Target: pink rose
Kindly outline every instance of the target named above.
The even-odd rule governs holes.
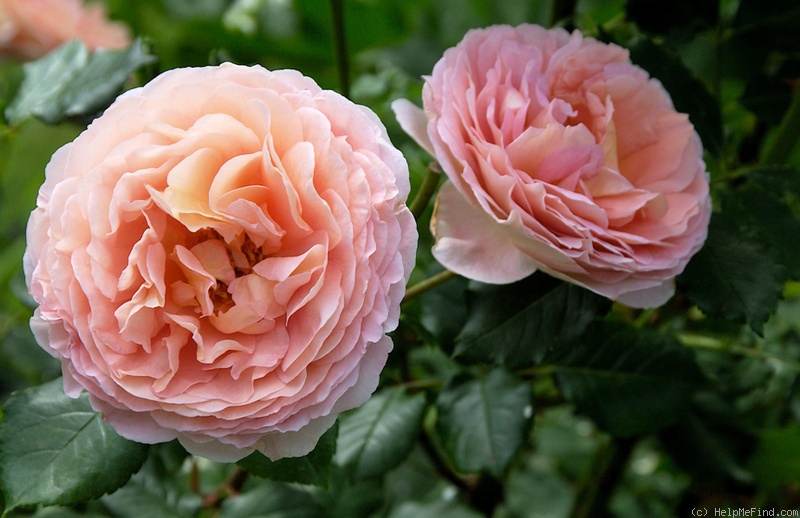
[[[80,0],[0,0],[0,56],[7,55],[25,59],[34,59],[74,39],[80,39],[91,51],[100,48],[124,48],[130,44],[131,37],[127,27],[121,24],[109,21],[102,5],[97,3],[84,6]]]
[[[62,360],[66,393],[75,396],[87,389],[92,405],[123,436],[143,443],[155,443],[178,438],[188,451],[219,461],[234,461],[257,449],[273,459],[307,454],[340,413],[363,403],[375,389],[393,341],[385,334],[396,327],[405,284],[413,267],[417,236],[414,219],[404,204],[409,191],[408,166],[374,114],[292,70],[273,71],[227,64],[217,67],[173,70],[122,96],[80,136],[54,154],[29,223],[25,268],[28,287],[39,305],[31,324],[40,345]]]
[[[437,240],[433,252],[438,261],[456,273],[487,283],[511,283],[540,270],[631,306],[644,307],[662,305],[674,293],[674,280],[705,240],[711,207],[701,143],[686,115],[677,113],[661,84],[633,65],[624,49],[559,29],[547,30],[535,25],[497,26],[469,32],[458,46],[447,51],[426,80],[423,92],[424,112],[406,100],[395,101],[394,109],[403,128],[437,158],[450,181],[441,187],[432,224]]]

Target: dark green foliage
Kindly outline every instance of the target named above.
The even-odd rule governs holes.
[[[686,35],[713,27],[717,23],[719,15],[719,0],[677,0],[670,2],[660,2],[656,0],[627,0],[626,5],[626,13],[639,27],[648,32],[658,34],[678,33],[682,35]]]
[[[314,450],[304,457],[288,458],[272,461],[260,452],[255,452],[238,462],[239,466],[256,476],[283,482],[327,486],[331,461],[335,452],[338,432],[338,426],[334,426],[322,436]]]
[[[442,390],[436,402],[438,414],[436,426],[442,445],[457,470],[466,473],[484,470],[500,478],[511,461],[525,443],[532,421],[533,409],[530,386],[501,367],[488,372],[474,375],[462,374],[451,379]]]
[[[695,401],[691,411],[680,421],[673,426],[662,431],[659,436],[667,451],[680,466],[696,478],[700,487],[706,484],[713,485],[728,481],[745,481],[749,476],[745,468],[745,461],[752,453],[757,439],[737,417],[735,408],[714,394],[702,394]]]
[[[574,285],[567,284],[543,274],[536,274],[511,285],[499,286],[477,285],[468,293],[470,301],[468,319],[456,342],[455,355],[461,361],[496,363],[515,368],[532,365],[542,361],[550,351],[569,346],[582,333],[595,317],[606,312],[610,306],[610,301]]]
[[[692,260],[680,278],[680,284],[703,311],[713,315],[721,315],[734,321],[748,324],[755,332],[759,332],[779,301],[785,276],[783,268],[777,264],[765,246],[747,239],[726,214],[717,213],[712,219],[706,244]]]
[[[637,330],[613,323],[599,322],[587,331],[579,344],[560,354],[555,360],[556,381],[567,400],[575,404],[578,410],[588,415],[603,429],[615,436],[631,436],[652,433],[678,420],[687,409],[695,390],[703,384],[703,376],[690,351],[680,345],[672,338],[662,334]]]
[[[776,262],[783,270],[787,279],[800,280],[800,221],[796,216],[797,203],[800,199],[800,172],[794,168],[770,166],[748,170],[739,182],[729,190],[720,192],[719,198],[724,214],[736,214],[735,224],[742,233],[771,251]]]
[[[796,51],[800,48],[800,43],[794,35],[794,31],[800,22],[800,9],[794,0],[742,0],[739,4],[733,24],[737,37],[745,38],[756,46],[765,50]]]
[[[61,378],[40,386],[30,388],[12,395],[4,406],[4,415],[0,427],[0,477],[7,511],[22,506],[45,504],[71,505],[86,501],[119,489],[141,466],[147,454],[147,447],[123,439],[90,408],[86,396],[79,399],[72,399],[64,395]]]
[[[421,395],[411,396],[399,388],[385,390],[375,395],[361,407],[341,417],[335,459],[335,463],[343,467],[357,479],[377,476],[393,468],[402,462],[413,446],[421,427],[425,401]]]
[[[220,518],[315,518],[326,515],[323,507],[313,500],[305,489],[269,481],[250,491],[245,492],[236,498],[227,500],[223,505],[220,512]]]
[[[155,57],[149,54],[141,42],[136,42],[127,50],[99,50],[92,53],[77,40],[66,44],[39,60],[24,65],[25,77],[16,98],[6,111],[6,118],[14,125],[33,115],[50,124],[55,124],[66,118],[91,117],[107,107],[121,91],[130,74],[139,68],[155,61]]]

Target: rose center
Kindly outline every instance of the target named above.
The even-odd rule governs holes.
[[[182,272],[183,279],[174,281],[171,286],[173,291],[173,300],[182,306],[189,306],[202,316],[217,315],[228,312],[235,304],[231,286],[236,284],[237,280],[253,274],[253,267],[267,257],[263,248],[256,245],[246,233],[241,233],[232,243],[227,243],[217,231],[206,228],[190,234],[182,245],[177,245],[172,256]]]

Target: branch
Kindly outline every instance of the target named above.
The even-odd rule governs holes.
[[[339,79],[341,94],[350,99],[350,81],[349,58],[347,48],[344,18],[343,0],[330,0],[330,4],[333,27],[334,44],[337,68]]]

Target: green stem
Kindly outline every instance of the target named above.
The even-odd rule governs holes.
[[[11,128],[0,123],[0,181],[8,174],[11,174],[6,170],[7,166],[8,158],[10,154],[12,146],[12,137],[13,133]],[[4,192],[3,186],[7,183],[3,181],[4,182],[0,182],[0,199],[4,199],[8,193]]]
[[[241,493],[242,488],[248,477],[249,473],[245,470],[241,468],[237,467],[234,471],[225,482],[225,486],[227,490],[230,495],[237,495]]]
[[[583,485],[579,490],[570,518],[604,518],[610,516],[609,505],[610,499],[623,476],[629,460],[637,442],[635,438],[616,438],[605,448],[601,448],[596,455],[593,463]]]
[[[230,497],[240,494],[243,486],[249,476],[248,472],[240,467],[236,467],[223,484],[214,491],[205,495],[202,505],[204,509],[219,509],[225,500]],[[199,474],[196,481],[199,489]]]
[[[444,460],[428,431],[424,429],[420,434],[420,445],[430,461],[433,467],[439,475],[461,491],[467,494],[471,493],[473,489],[469,479],[465,479],[456,474]]]
[[[455,277],[455,273],[448,270],[444,270],[410,287],[406,290],[403,302],[404,303],[413,298]]]
[[[426,175],[423,180],[415,197],[408,207],[416,221],[418,220],[427,207],[437,188],[441,175],[441,170],[437,162],[430,162]]]
[[[684,333],[677,336],[680,342],[685,346],[700,349],[712,350],[752,358],[764,360],[775,360],[780,362],[797,372],[800,373],[800,362],[793,359],[767,352],[762,349],[757,349],[734,345],[719,339],[702,335],[688,333]]]
[[[544,364],[542,365],[538,365],[531,367],[529,367],[516,371],[517,375],[525,379],[549,376],[553,375],[556,372],[557,368],[555,365],[549,364]]]
[[[713,95],[717,103],[712,108],[722,121],[723,91],[722,83],[723,73],[722,66],[724,57],[725,43],[724,39],[723,22],[717,24],[714,40],[714,57],[712,81]],[[726,178],[728,175],[728,164],[726,160],[726,153],[724,137],[718,146],[719,150],[718,155],[712,158],[716,168],[716,173],[714,176],[718,178]]]
[[[412,380],[399,383],[399,385],[410,391],[424,390],[429,389],[436,389],[441,388],[444,384],[445,380],[436,378],[438,379],[430,379]]]
[[[5,163],[10,152],[14,132],[13,128],[0,122],[0,173],[4,170]]]
[[[657,312],[657,308],[649,308],[643,310],[635,320],[633,326],[638,329],[644,328],[650,322],[653,317]]]
[[[800,135],[800,88],[795,90],[790,107],[784,116],[773,140],[769,141],[765,146],[760,161],[761,165],[777,164],[781,164],[786,162],[797,143]]]
[[[346,35],[344,17],[343,0],[330,0],[330,5],[332,18],[335,53],[340,86],[341,94],[348,98],[350,97],[350,81],[349,58],[347,48]]]

